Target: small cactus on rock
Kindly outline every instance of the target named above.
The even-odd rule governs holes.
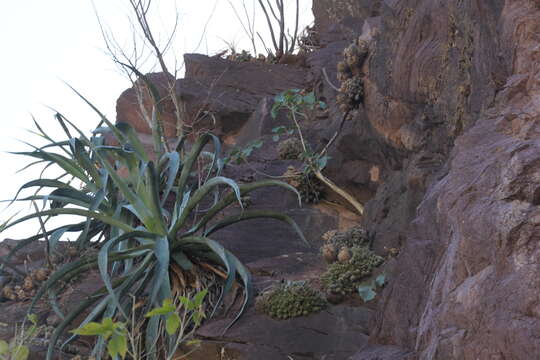
[[[327,306],[326,300],[322,297],[320,293],[303,282],[288,282],[282,284],[270,291],[262,295],[258,300],[257,308],[261,310],[273,318],[282,320],[302,316],[306,316],[312,313],[319,312]]]
[[[366,41],[357,39],[344,50],[343,53],[343,60],[337,64],[338,78],[341,83],[340,92],[337,97],[337,101],[340,107],[343,112],[349,111],[358,108],[363,101],[364,93],[363,79],[364,75],[362,68],[368,54],[368,44]]]

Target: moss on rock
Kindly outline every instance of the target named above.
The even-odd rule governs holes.
[[[258,308],[273,318],[278,319],[285,319],[307,315],[318,312],[325,308],[328,304],[319,292],[304,283],[286,283],[280,285],[274,289],[267,293],[263,294],[258,303]]]

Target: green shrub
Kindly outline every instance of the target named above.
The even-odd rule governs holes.
[[[50,339],[47,359],[52,359],[54,349],[60,337],[71,322],[86,310],[91,310],[83,322],[82,326],[97,319],[115,318],[130,321],[130,296],[140,297],[147,296],[146,311],[161,305],[165,299],[172,298],[175,292],[197,291],[202,289],[176,289],[171,287],[170,268],[175,267],[187,273],[195,269],[206,271],[200,264],[220,266],[226,275],[217,303],[209,312],[213,313],[221,303],[224,294],[232,288],[238,278],[244,286],[244,301],[234,323],[252,299],[252,286],[250,273],[239,260],[211,237],[217,231],[235,222],[264,217],[270,217],[290,223],[305,242],[298,226],[286,215],[265,211],[248,211],[241,208],[240,213],[219,219],[215,217],[236,201],[241,204],[241,197],[263,187],[278,186],[297,193],[294,188],[283,182],[268,180],[239,185],[234,180],[221,176],[223,162],[220,156],[220,141],[210,133],[202,134],[189,148],[185,138],[180,139],[176,148],[170,151],[164,150],[158,111],[155,106],[152,115],[155,161],[146,151],[132,127],[125,123],[112,124],[89,102],[79,94],[102,118],[100,126],[88,137],[60,113],[56,117],[67,138],[61,141],[53,140],[36,121],[39,136],[48,141],[47,145],[17,154],[35,159],[36,163],[59,168],[64,172],[60,177],[46,178],[42,176],[23,185],[13,201],[44,203],[41,210],[3,224],[1,231],[39,217],[43,229],[39,234],[20,241],[5,260],[9,262],[13,254],[34,241],[46,240],[50,251],[54,251],[55,245],[69,233],[80,233],[74,243],[82,255],[77,259],[58,268],[42,285],[34,298],[29,311],[47,293],[54,301],[54,294],[61,290],[61,285],[93,268],[99,269],[104,287],[90,296],[64,317]],[[151,317],[146,322],[146,352],[149,359],[159,357],[154,346],[158,337],[163,336],[163,317]],[[73,215],[82,217],[82,221],[63,225],[47,231],[45,225],[51,217],[67,217],[71,221]],[[93,352],[99,358],[104,351],[104,342],[99,340]],[[22,189],[37,189],[33,196],[18,198]],[[112,138],[117,145],[105,144],[105,136]],[[84,251],[92,247],[99,251]],[[197,165],[205,164],[200,171]]]

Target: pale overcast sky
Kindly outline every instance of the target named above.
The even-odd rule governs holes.
[[[28,160],[5,153],[9,151],[24,151],[29,149],[17,140],[32,142],[35,138],[25,130],[33,128],[31,114],[35,116],[43,127],[54,133],[59,134],[49,106],[61,112],[84,130],[90,130],[96,126],[98,119],[61,81],[66,81],[85,95],[111,119],[115,119],[115,102],[121,92],[129,86],[129,82],[120,75],[112,62],[107,56],[91,0],[17,0],[4,3],[0,15],[0,41],[3,50],[0,62],[3,83],[0,89],[0,115],[2,119],[2,130],[0,134],[0,164],[3,175],[0,188],[0,199],[10,199],[22,184],[38,176],[36,172],[14,173]],[[174,46],[174,54],[180,61],[182,53],[191,52],[214,54],[227,47],[224,41],[237,44],[238,49],[250,49],[250,45],[227,0],[200,0],[196,1],[168,0],[153,0],[155,7],[151,19],[154,29],[163,39],[174,19],[175,7],[180,15],[180,26]],[[119,42],[130,41],[130,24],[126,19],[130,14],[127,0],[93,0],[103,22],[110,28]],[[312,22],[311,0],[301,0],[301,24],[306,25]],[[7,237],[20,237],[22,233],[20,227],[0,234],[0,241]],[[0,223],[20,207],[13,207],[4,211],[5,206],[0,204]],[[256,17],[257,28],[266,35],[265,21],[259,13]],[[241,11],[242,0],[230,0]],[[253,0],[245,0],[246,5],[253,6]],[[201,42],[201,37],[207,23],[206,34]],[[292,5],[295,0],[285,0]]]

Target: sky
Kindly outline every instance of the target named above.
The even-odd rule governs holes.
[[[95,127],[99,119],[69,88],[65,83],[70,84],[90,100],[111,120],[115,119],[115,103],[121,92],[130,86],[129,82],[118,70],[106,52],[96,15],[96,10],[104,27],[123,46],[128,49],[132,39],[129,4],[128,0],[53,0],[17,0],[4,3],[0,15],[0,41],[3,50],[0,62],[3,83],[0,87],[0,114],[2,126],[0,133],[0,166],[3,175],[0,184],[0,200],[11,199],[22,184],[39,176],[39,169],[17,173],[29,160],[7,153],[15,151],[26,151],[30,148],[20,141],[36,144],[39,139],[27,131],[34,129],[32,116],[54,137],[61,140],[62,132],[56,125],[52,108],[60,112],[83,130],[88,132]],[[175,60],[181,62],[182,54],[194,52],[213,55],[227,48],[229,44],[234,44],[238,50],[251,48],[250,42],[231,7],[232,2],[239,14],[243,13],[242,0],[203,0],[193,1],[171,0],[153,0],[150,21],[157,38],[163,42],[174,24],[175,14],[179,14],[178,33],[168,58],[169,68],[174,68]],[[38,226],[15,227],[0,234],[0,241],[5,238],[20,238],[36,231]],[[29,211],[28,206],[14,205],[7,208],[3,202],[0,206],[0,224],[19,210],[19,215]],[[300,0],[302,27],[312,23],[311,0]],[[261,12],[257,11],[254,24],[264,38],[268,39],[266,24]],[[250,15],[255,0],[244,0]],[[153,61],[144,64],[143,71],[152,71]],[[288,21],[293,22],[294,11],[289,11]],[[294,5],[294,0],[284,0],[288,6]],[[259,52],[264,52],[259,44]]]

